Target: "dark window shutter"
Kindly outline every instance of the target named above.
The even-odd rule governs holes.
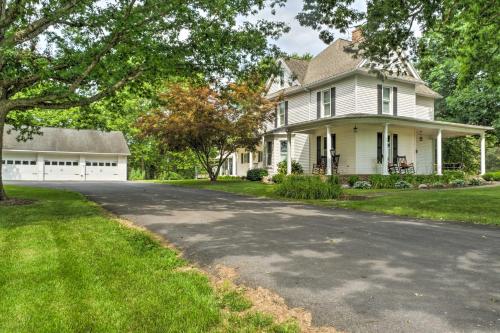
[[[397,163],[398,149],[398,136],[397,134],[393,134],[392,146],[393,150],[393,163]]]
[[[380,132],[378,132],[377,135],[377,163],[382,163],[383,159],[383,153],[382,155],[383,149],[382,148],[383,143],[382,136],[383,138],[383,134]]]
[[[336,151],[336,134],[331,134],[332,149],[335,151]]]
[[[317,119],[321,118],[321,92],[317,92]]]
[[[278,108],[276,105],[275,110],[275,118],[274,127],[277,128],[278,126]]]
[[[330,92],[331,98],[331,117],[334,117],[336,114],[336,88],[334,87],[332,87]]]
[[[377,85],[377,108],[378,114],[382,114],[382,85],[378,84],[380,85]]]
[[[397,116],[398,112],[397,111],[397,87],[393,87],[393,115],[396,116]]]
[[[321,136],[317,136],[316,146],[317,158],[317,164],[320,164],[321,162],[321,147],[322,143]]]
[[[288,125],[288,101],[285,101],[285,125]]]

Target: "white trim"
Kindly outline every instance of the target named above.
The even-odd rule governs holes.
[[[87,152],[79,152],[59,151],[53,151],[33,150],[23,150],[13,149],[3,148],[3,152],[25,152],[40,153],[44,153],[65,154],[77,154],[98,155],[113,155],[128,156],[132,155],[129,152],[128,154],[122,153],[107,153]]]
[[[355,75],[354,78],[354,113],[357,113],[358,108],[357,104],[358,98],[358,75]]]

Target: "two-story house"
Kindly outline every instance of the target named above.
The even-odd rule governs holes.
[[[417,174],[442,173],[442,142],[444,138],[479,134],[481,149],[481,174],[485,173],[485,132],[492,128],[434,120],[434,104],[441,96],[426,86],[411,63],[404,63],[406,74],[397,76],[388,76],[382,79],[370,70],[368,60],[361,57],[356,58],[345,49],[352,41],[338,39],[311,60],[280,59],[279,63],[283,71],[282,75],[270,79],[269,98],[283,98],[277,107],[275,123],[269,125],[256,152],[250,153],[239,149],[229,161],[231,174],[244,176],[249,168],[264,167],[272,174],[277,172],[277,163],[287,159],[287,168],[290,173],[292,160],[299,162],[306,173],[312,173],[315,165],[326,164],[326,173],[331,174],[332,153],[339,155],[338,174],[389,174],[388,166],[396,160],[396,156],[406,156],[407,163],[413,163]]]

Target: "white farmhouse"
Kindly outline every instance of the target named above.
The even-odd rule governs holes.
[[[275,124],[269,124],[267,132],[262,136],[262,143],[253,154],[240,149],[230,159],[226,173],[244,176],[249,168],[264,167],[272,174],[277,172],[277,163],[286,159],[289,172],[292,159],[299,162],[306,173],[312,173],[324,164],[324,173],[332,173],[332,155],[338,155],[338,168],[333,171],[342,174],[389,174],[390,165],[397,162],[397,156],[405,157],[408,164],[413,163],[416,174],[442,173],[443,165],[441,147],[443,138],[472,135],[479,135],[481,139],[481,174],[485,173],[485,133],[490,127],[468,125],[434,120],[434,104],[441,96],[426,86],[413,66],[409,63],[404,64],[407,74],[399,76],[388,76],[383,80],[369,70],[369,62],[361,57],[355,58],[344,49],[353,42],[339,38],[311,60],[280,59],[279,63],[283,70],[284,76],[272,78],[269,98],[283,96],[283,101],[278,105]]]
[[[16,140],[18,133],[10,126],[6,126],[3,139],[2,174],[4,180],[68,181],[127,181],[127,158],[130,154],[125,138],[121,132],[104,132],[93,130],[81,130],[58,128],[41,128],[42,135],[36,135],[33,139],[25,142]]]

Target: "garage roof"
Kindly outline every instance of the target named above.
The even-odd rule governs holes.
[[[82,130],[62,128],[41,127],[42,135],[34,135],[33,139],[25,142],[15,140],[18,134],[11,125],[6,125],[3,137],[3,147],[5,150],[28,151],[59,152],[90,153],[102,154],[131,155],[122,132],[116,131],[106,132],[94,130]]]

